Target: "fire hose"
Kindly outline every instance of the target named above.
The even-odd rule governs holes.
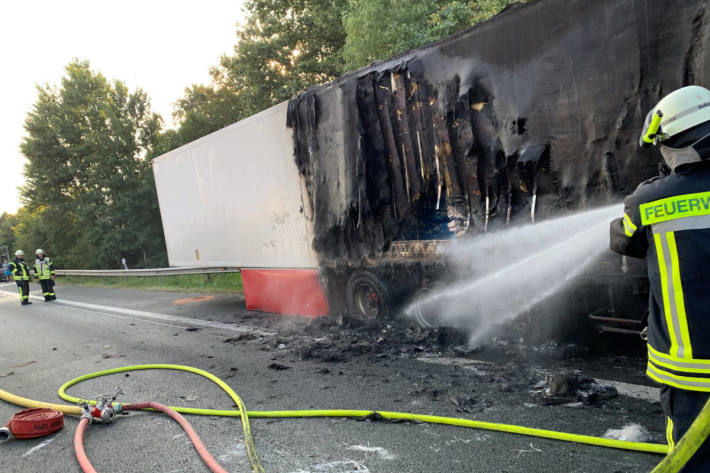
[[[109,406],[117,412],[132,410],[159,410],[168,413],[186,429],[194,432],[187,422],[183,424],[171,411],[184,420],[178,413],[241,418],[246,450],[255,473],[265,472],[258,459],[253,442],[248,418],[286,418],[331,417],[366,418],[373,416],[381,419],[414,421],[505,432],[591,445],[667,455],[651,473],[677,473],[710,434],[710,400],[685,435],[669,453],[668,445],[625,441],[514,425],[439,416],[385,411],[359,410],[307,410],[247,411],[241,399],[225,382],[208,372],[194,367],[166,364],[128,366],[95,372],[70,380],[59,388],[58,394],[62,399],[75,405],[63,405],[40,402],[25,398],[0,390],[0,399],[23,407],[55,409],[69,415],[83,415],[75,436],[75,448],[78,456],[83,450],[83,442],[80,441],[81,451],[77,450],[77,438],[82,436],[89,422],[87,412],[91,412],[90,406],[102,406],[101,401],[82,399],[68,395],[65,391],[70,387],[86,380],[108,375],[130,371],[158,369],[185,371],[205,377],[221,387],[236,404],[238,410],[226,410],[202,408],[168,407],[153,403],[116,403]],[[194,445],[208,466],[213,467],[203,456],[206,451],[200,441]],[[95,472],[84,453],[85,463],[80,463],[85,473]],[[225,472],[215,463],[217,469],[211,471]],[[75,404],[83,404],[83,408]],[[96,411],[92,415],[96,419]]]

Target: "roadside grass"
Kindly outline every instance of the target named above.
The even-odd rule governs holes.
[[[241,273],[202,274],[161,276],[57,276],[57,283],[64,285],[151,290],[182,292],[227,293],[243,293],[243,287]]]

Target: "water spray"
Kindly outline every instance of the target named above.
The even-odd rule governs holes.
[[[581,275],[608,250],[608,223],[623,212],[621,205],[617,204],[551,220],[478,236],[451,245],[444,253],[458,277],[456,282],[431,290],[417,298],[405,310],[405,314],[425,321],[430,325],[443,325],[456,327],[470,332],[470,344],[475,344],[491,334],[501,323],[515,319],[562,290]]]

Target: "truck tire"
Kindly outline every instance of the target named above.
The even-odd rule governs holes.
[[[391,291],[387,284],[379,277],[371,271],[360,269],[353,272],[348,281],[346,287],[346,297],[348,310],[350,315],[360,319],[367,320],[384,319],[390,316],[393,302]]]

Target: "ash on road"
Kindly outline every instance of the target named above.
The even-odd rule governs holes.
[[[13,286],[0,288],[0,388],[29,398],[57,402],[56,390],[64,382],[82,374],[130,364],[169,363],[189,365],[208,370],[225,380],[238,392],[250,410],[333,408],[375,409],[453,416],[595,435],[636,423],[657,443],[664,440],[661,406],[653,400],[653,388],[637,387],[650,395],[627,395],[623,382],[644,383],[642,357],[593,356],[577,345],[549,342],[535,347],[501,339],[481,350],[468,349],[459,334],[446,330],[425,330],[414,327],[353,325],[330,319],[313,320],[247,312],[241,296],[222,295],[189,303],[173,303],[197,295],[57,286],[60,299],[129,310],[88,310],[67,304],[41,303],[20,307]],[[258,455],[268,472],[510,472],[648,472],[661,458],[657,455],[601,448],[487,431],[413,423],[397,423],[343,419],[253,419],[252,426]],[[86,442],[87,452],[98,472],[198,472],[206,470],[176,423],[154,413],[131,413],[110,426],[90,425]],[[166,404],[194,407],[231,408],[231,402],[219,389],[195,375],[151,370],[90,380],[71,389],[70,394],[87,397],[110,392],[120,385],[126,394],[124,402],[152,400]],[[0,444],[0,472],[80,472],[73,455],[72,436],[78,420],[67,417],[65,428],[49,438]],[[189,418],[211,452],[228,471],[250,471],[238,419],[193,416]],[[599,378],[616,382],[612,393],[584,399],[584,389],[608,387]],[[21,408],[0,401],[0,423]],[[189,320],[217,322],[214,326]]]

